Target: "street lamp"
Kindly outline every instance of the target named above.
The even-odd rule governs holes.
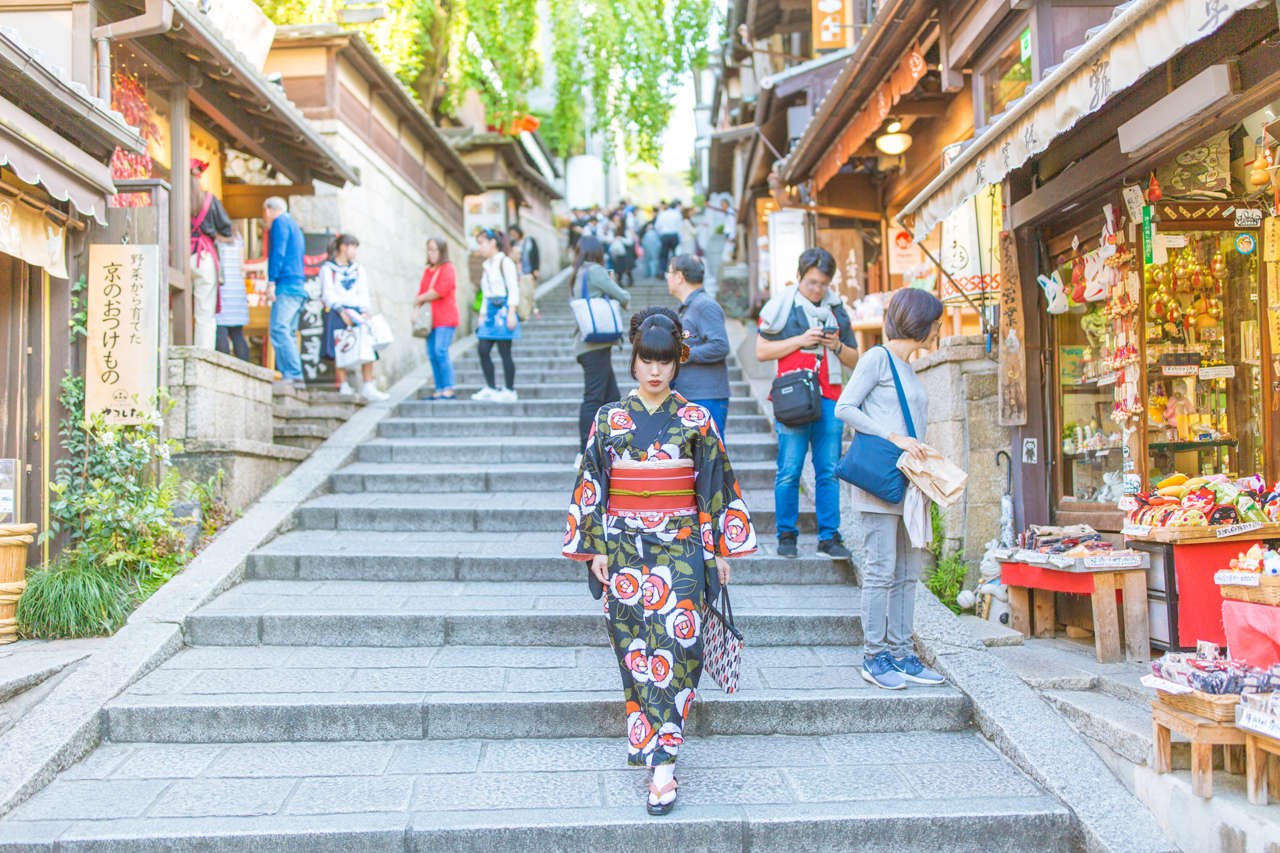
[[[903,131],[901,121],[893,120],[885,127],[885,132],[875,139],[875,145],[878,150],[889,156],[899,156],[909,149],[913,141],[911,135]]]

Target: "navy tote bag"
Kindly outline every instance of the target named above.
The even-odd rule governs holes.
[[[897,467],[897,462],[903,451],[889,440],[873,435],[856,432],[848,448],[836,467],[837,476],[888,503],[896,504],[903,500],[907,485],[907,478]],[[912,438],[917,438],[913,422],[892,354],[885,348],[900,405],[908,433]]]

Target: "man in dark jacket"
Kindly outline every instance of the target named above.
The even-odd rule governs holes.
[[[669,293],[682,302],[678,310],[690,352],[688,360],[681,368],[675,383],[676,390],[690,401],[706,407],[710,412],[719,433],[723,437],[727,417],[730,389],[726,359],[730,350],[723,309],[714,298],[703,290],[704,268],[702,260],[692,254],[673,256],[666,272]]]

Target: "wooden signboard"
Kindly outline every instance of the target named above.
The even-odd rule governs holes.
[[[1027,391],[1025,329],[1019,269],[1014,237],[1012,231],[1003,231],[999,238],[1001,281],[1000,300],[998,390],[999,402],[998,423],[1003,426],[1019,426],[1027,424]]]
[[[89,251],[87,345],[85,401],[86,417],[101,413],[107,424],[137,424],[142,422],[157,392],[160,273],[160,250],[156,245],[92,244]]]

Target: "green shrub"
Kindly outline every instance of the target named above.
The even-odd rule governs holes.
[[[139,425],[107,425],[99,413],[85,413],[85,380],[68,372],[61,384],[60,401],[68,413],[57,429],[67,457],[59,462],[50,489],[50,523],[42,538],[66,535],[67,545],[52,563],[30,572],[17,615],[21,634],[43,638],[92,636],[112,633],[122,625],[130,612],[184,566],[188,557],[180,531],[176,529],[171,508],[178,500],[180,485],[177,471],[169,467],[170,457],[180,446],[161,437],[164,412],[173,405],[164,393],[145,403],[147,414]],[[77,294],[74,304],[73,336],[83,337],[83,306]]]
[[[963,557],[963,549],[944,555],[945,525],[941,512],[936,504],[931,503],[932,540],[928,548],[934,558],[934,568],[928,572],[924,580],[927,587],[942,603],[955,613],[959,614],[961,610],[955,599],[963,586],[970,567]]]
[[[52,639],[84,637],[113,633],[122,626],[135,605],[138,584],[125,570],[98,562],[87,551],[63,551],[55,563],[27,572],[27,589],[20,599],[16,615],[23,635]]]
[[[961,551],[955,551],[942,558],[926,578],[926,585],[941,602],[955,613],[959,614],[961,610],[955,599],[962,587],[970,566],[964,559]]]

